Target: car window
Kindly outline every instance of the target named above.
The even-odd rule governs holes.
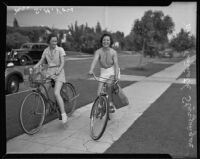
[[[31,44],[24,44],[20,47],[23,49],[30,49],[31,48]]]
[[[47,46],[48,45],[40,45],[40,49],[44,50]]]
[[[34,45],[33,44],[32,49],[39,49],[39,46],[38,45]]]

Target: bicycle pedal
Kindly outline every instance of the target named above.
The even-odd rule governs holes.
[[[115,110],[114,106],[110,106],[109,109],[109,113],[114,113],[115,111]]]
[[[62,120],[62,117],[59,113],[58,118],[60,120]]]

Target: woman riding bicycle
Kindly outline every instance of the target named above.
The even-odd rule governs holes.
[[[120,72],[118,62],[117,52],[113,49],[111,47],[113,43],[113,39],[112,39],[111,35],[107,34],[103,34],[100,40],[100,42],[101,48],[95,51],[94,59],[93,60],[90,69],[89,73],[90,75],[93,74],[93,71],[98,61],[99,61],[100,67],[100,77],[107,78],[113,78],[116,80],[118,80],[120,75]],[[115,111],[115,107],[113,103],[112,95],[112,91],[111,87],[108,87],[109,88],[108,92],[111,112],[113,112]],[[97,93],[97,95],[100,95],[101,90],[103,86],[103,82],[105,81],[105,82],[109,83],[109,86],[111,85],[110,81],[106,80],[102,81],[102,78],[101,80],[102,82],[99,82]]]
[[[37,64],[33,67],[34,69],[38,67],[45,62],[45,58],[49,66],[58,66],[56,67],[48,68],[47,73],[50,77],[51,75],[52,77],[55,82],[54,93],[57,101],[60,108],[62,120],[63,124],[67,122],[67,116],[64,107],[64,102],[61,96],[60,91],[62,87],[63,83],[65,83],[66,82],[64,68],[63,70],[64,64],[64,60],[65,52],[63,48],[57,46],[57,41],[58,39],[56,35],[54,34],[50,34],[47,40],[47,42],[49,45],[44,51],[40,60]],[[54,76],[52,76],[53,74]]]

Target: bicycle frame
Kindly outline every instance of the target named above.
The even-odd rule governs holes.
[[[59,108],[56,99],[55,101],[50,98],[49,95],[49,94],[45,85],[41,83],[42,84],[39,84],[37,88],[35,89],[37,90],[32,90],[37,92],[41,93],[40,94],[43,98],[46,104],[47,103],[49,104],[49,108],[48,106],[47,108],[45,104],[46,109],[49,109],[49,112],[52,112],[52,109],[54,112],[57,108],[59,111]],[[50,87],[53,87],[51,85],[50,83]],[[42,87],[42,89],[41,88],[39,87]],[[44,90],[44,92],[42,91],[43,90]]]
[[[54,92],[49,91],[53,85],[55,81],[52,77],[53,75],[48,76],[48,77],[40,72],[37,72],[33,69],[28,69],[26,70],[27,74],[25,75],[30,75],[33,77],[27,76],[31,85],[30,93],[26,95],[26,96],[23,101],[20,110],[20,122],[23,129],[26,133],[32,135],[40,130],[41,127],[44,121],[46,116],[50,114],[57,114],[59,120],[62,120],[61,111],[56,99],[54,97],[55,97]],[[64,104],[64,108],[67,114],[67,107],[65,106],[69,106],[68,115],[71,116],[74,111],[75,111],[77,94],[74,86],[70,83],[65,82],[61,90],[61,95],[63,99]],[[38,113],[39,114],[40,120],[33,120],[37,124],[33,125],[27,124],[27,113],[30,113],[30,118],[29,122],[32,122],[32,118],[37,118]],[[33,97],[38,97],[36,96],[40,97],[38,99]],[[31,106],[29,102],[33,102]],[[39,111],[41,107],[41,112],[36,110],[38,110]],[[40,78],[36,78],[38,77],[38,74]],[[30,112],[29,108],[31,108]],[[52,84],[53,79],[54,81]],[[53,98],[51,98],[52,96],[53,95]],[[41,102],[43,103],[38,103]]]
[[[106,98],[109,98],[107,90],[108,86],[108,83],[105,81],[103,82],[98,79],[99,78],[105,79],[108,80],[115,81],[114,83],[115,84],[111,84],[114,85],[118,83],[118,80],[116,80],[116,82],[115,80],[107,78],[104,78],[99,76],[97,77],[94,73],[92,74],[95,80],[99,82],[103,83],[103,86],[101,90],[100,95],[94,100],[96,101],[97,100],[99,96],[106,96]],[[109,100],[107,104],[109,105]],[[91,112],[90,114],[90,119],[91,117]],[[104,90],[105,88],[105,92]]]
[[[51,77],[55,76],[55,74],[51,75],[48,75],[50,76],[46,77],[44,81],[40,83],[41,82],[35,82],[37,85],[38,86],[31,91],[35,91],[40,92],[40,93],[45,101],[45,103],[49,103],[50,107],[50,110],[54,110],[58,108],[59,111],[58,103],[57,105],[57,100],[54,101],[50,99],[49,94],[45,85],[45,84],[49,83],[47,84],[50,84],[49,88],[53,88],[52,80],[55,80]],[[41,65],[43,66],[39,68],[39,72],[41,72],[47,69],[47,68],[59,67],[57,66],[51,66],[49,67],[49,66],[45,64],[46,65]],[[43,93],[42,89],[45,91]],[[35,69],[31,70],[34,71],[34,70]],[[39,87],[43,87],[41,88]]]

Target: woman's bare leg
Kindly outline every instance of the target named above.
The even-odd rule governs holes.
[[[54,91],[56,99],[60,108],[62,119],[62,120],[64,124],[67,120],[66,112],[65,111],[64,106],[64,102],[61,96],[60,91],[62,87],[63,83],[64,82],[58,81],[57,82],[56,80],[55,85]]]

